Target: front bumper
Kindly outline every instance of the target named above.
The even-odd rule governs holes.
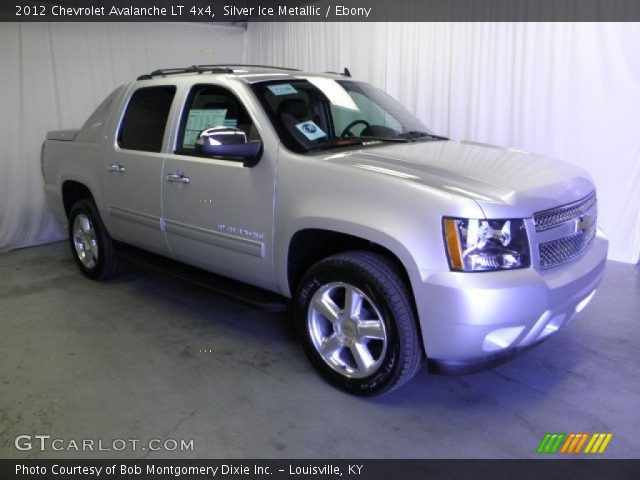
[[[586,253],[579,259],[567,265],[545,272],[539,272],[532,268],[509,271],[476,273],[440,272],[429,275],[414,291],[422,330],[424,346],[432,370],[451,373],[467,373],[500,363],[533,346],[569,323],[590,299],[604,274],[608,245],[606,238],[599,230]]]

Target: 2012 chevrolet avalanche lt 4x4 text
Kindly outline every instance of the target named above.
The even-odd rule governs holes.
[[[428,358],[431,370],[460,373],[495,364],[535,344],[567,325],[590,301],[603,274],[608,242],[596,226],[596,194],[590,177],[576,166],[511,149],[449,139],[436,135],[392,98],[368,84],[350,79],[350,74],[314,74],[272,67],[211,65],[155,71],[113,91],[79,130],[49,132],[43,147],[43,172],[47,199],[56,216],[68,225],[71,248],[81,272],[91,279],[107,279],[115,274],[121,249],[136,248],[198,271],[207,271],[283,299],[290,298],[303,348],[312,364],[330,383],[357,395],[376,395],[406,383]]]

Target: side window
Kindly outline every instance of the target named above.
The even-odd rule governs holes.
[[[176,91],[175,86],[160,86],[158,87],[146,87],[136,90],[129,100],[120,129],[118,140],[120,147],[125,149],[155,152],[160,152],[171,105]]]
[[[233,93],[223,87],[208,85],[196,85],[192,89],[187,98],[178,133],[175,153],[195,155],[196,151],[195,145],[199,134],[206,129],[220,126],[237,128],[244,132],[248,142],[260,139],[258,132],[246,109]]]

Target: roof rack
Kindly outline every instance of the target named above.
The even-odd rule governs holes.
[[[301,70],[291,68],[279,67],[264,65],[240,64],[211,64],[209,65],[194,65],[187,67],[173,68],[159,69],[154,71],[149,74],[145,74],[138,77],[137,80],[148,80],[154,77],[162,77],[170,75],[189,73],[196,73],[201,74],[206,72],[211,73],[232,73],[235,71],[230,67],[242,67],[265,68],[289,71],[299,71]]]
[[[199,65],[193,65],[189,67],[159,69],[154,71],[149,74],[145,74],[138,77],[137,80],[148,80],[154,77],[190,73],[198,73],[200,74],[205,72],[216,73],[233,73],[233,69]]]
[[[223,68],[238,67],[261,68],[272,69],[278,70],[291,71],[302,71],[299,69],[267,65],[253,64],[214,64],[210,65],[198,65],[201,67],[214,67],[219,68],[219,67]]]

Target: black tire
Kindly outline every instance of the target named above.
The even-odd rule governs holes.
[[[411,297],[395,264],[384,256],[369,251],[351,251],[332,256],[322,260],[309,269],[301,281],[294,300],[294,314],[296,324],[303,348],[311,363],[326,381],[345,391],[360,396],[371,396],[383,394],[401,386],[412,378],[420,369],[423,358],[420,335]],[[314,344],[313,329],[310,325],[309,312],[310,304],[314,296],[320,289],[337,282],[344,283],[357,288],[374,302],[386,328],[386,353],[380,355],[377,369],[364,378],[356,378],[338,371],[327,363]],[[332,335],[330,329],[328,335]]]
[[[77,265],[84,276],[93,280],[106,280],[115,276],[119,271],[119,259],[113,241],[107,231],[96,207],[90,199],[83,199],[75,203],[70,212],[68,228],[71,250]],[[76,249],[74,239],[74,224],[75,220],[78,215],[85,215],[91,223],[95,232],[97,251],[98,251],[97,260],[93,266],[89,267],[82,262]]]

